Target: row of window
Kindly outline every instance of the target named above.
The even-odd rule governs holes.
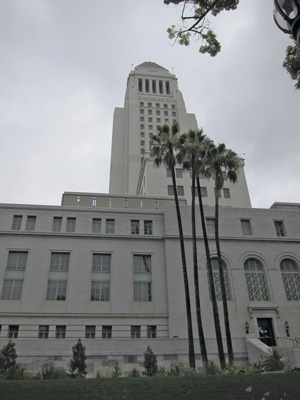
[[[61,232],[63,223],[63,217],[53,217],[52,230],[54,232]],[[102,218],[93,218],[92,223],[92,233],[102,233]],[[76,224],[76,217],[67,217],[66,226],[66,232],[75,232]],[[115,233],[115,219],[105,219],[105,233]],[[21,228],[23,216],[21,215],[13,215],[12,230],[20,230]],[[36,216],[27,216],[26,227],[25,229],[29,231],[34,231],[36,222]],[[144,220],[144,235],[152,235],[153,228],[153,224],[151,220]],[[131,220],[131,233],[139,234],[140,220]],[[136,227],[133,233],[133,225]]]
[[[24,272],[26,268],[28,252],[22,252],[10,251],[7,264],[1,298],[3,300],[18,300],[21,298],[24,276]],[[66,300],[67,290],[67,283],[70,257],[70,253],[64,253],[52,252],[51,257],[46,300]],[[110,301],[110,293],[111,254],[98,253],[94,253],[92,260],[91,301]],[[133,254],[133,300],[149,302],[152,301],[152,264],[151,255],[145,254]],[[263,265],[257,258],[248,258],[244,264],[245,277],[250,301],[269,301],[269,297]],[[299,266],[294,260],[287,258],[281,261],[280,267],[287,300],[300,300],[300,283]],[[221,301],[221,293],[219,272],[217,259],[212,259],[214,282],[216,291],[217,299]],[[223,268],[225,277],[228,300],[231,300],[227,266],[223,260]]]
[[[1,300],[21,300],[24,277],[27,262],[28,252],[10,251],[8,258],[1,295]],[[46,300],[65,301],[67,296],[67,287],[70,258],[70,253],[66,252],[52,252],[51,254],[46,297]],[[92,258],[92,273],[91,280],[90,301],[110,301],[111,261],[111,254],[99,253],[93,253]],[[151,255],[147,255],[133,254],[133,301],[152,301],[152,266]]]
[[[180,168],[175,168],[175,172],[176,178],[183,178],[183,170]],[[168,177],[172,177],[172,172],[171,170],[167,168],[166,170],[167,176]],[[210,179],[204,175],[205,174],[200,173],[199,176],[200,179]],[[225,171],[222,172],[224,181],[225,181],[228,179],[227,175]],[[215,175],[216,174],[212,173],[210,178],[214,180],[215,180]],[[189,171],[189,175],[192,180],[192,171]]]
[[[146,107],[151,108],[153,107],[153,103],[152,102],[148,102],[147,104],[144,102],[140,102],[140,107],[142,108]],[[167,110],[168,109],[168,105],[169,104],[165,103],[163,105],[164,110]],[[160,103],[155,103],[156,110],[157,109],[159,109],[161,105]],[[177,109],[176,108],[175,104],[171,104],[171,109],[173,110]]]
[[[155,113],[155,115],[159,117],[160,116],[169,117],[169,115],[173,117],[176,117],[176,111],[171,111],[165,110],[164,109],[163,114],[161,110],[156,110]],[[143,118],[142,120],[140,119],[140,121],[144,121],[144,119],[143,114],[144,116],[146,114],[145,109],[141,108],[140,109],[140,115],[142,115],[140,118]],[[149,116],[153,116],[154,114],[152,109],[148,109],[147,111],[147,115]],[[153,117],[149,117],[147,118],[152,118]],[[150,121],[148,122],[152,122],[152,119],[151,121],[147,120]]]
[[[170,94],[170,83],[169,81],[157,80],[159,81],[152,79],[153,80],[147,79],[143,79],[139,78],[138,81],[138,91],[141,92],[157,94],[155,93],[171,95]]]
[[[222,197],[222,193],[224,198],[231,198],[230,189],[228,188],[223,188],[222,192],[220,190],[218,198],[219,197],[220,199]],[[177,192],[178,196],[184,196],[184,186],[178,185],[177,188]],[[208,194],[207,187],[200,187],[201,195],[203,197],[208,197]],[[174,196],[174,189],[173,185],[168,185],[167,190],[168,188],[168,195],[173,196]],[[191,188],[191,194],[192,192],[192,186]],[[197,193],[197,187],[196,189],[196,195]]]
[[[48,339],[49,337],[50,325],[39,325],[37,334],[39,339]],[[103,325],[101,328],[100,337],[103,339],[110,339],[114,336],[112,336],[113,327],[110,325]],[[85,339],[96,339],[96,325],[85,325]],[[55,339],[65,339],[67,329],[66,325],[56,325],[55,330]],[[19,325],[8,325],[8,338],[16,339],[19,335]],[[141,338],[141,327],[142,326],[138,325],[131,326],[130,336],[132,339],[136,339]],[[148,325],[146,328],[146,332],[147,338],[153,339],[157,337],[157,326],[153,325]],[[1,330],[1,324],[0,326],[0,332]]]

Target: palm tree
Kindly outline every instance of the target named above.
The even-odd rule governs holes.
[[[195,185],[196,163],[199,158],[202,144],[205,138],[202,130],[195,131],[191,130],[186,134],[182,135],[182,145],[181,150],[177,155],[177,162],[182,163],[184,167],[192,170],[192,203],[191,210],[192,232],[193,254],[194,283],[195,293],[196,316],[197,316],[198,333],[203,365],[206,366],[208,362],[207,352],[206,347],[204,334],[201,313],[198,270],[197,251],[196,222],[195,224]]]
[[[225,144],[220,144],[217,146],[213,146],[209,151],[208,160],[209,170],[215,174],[215,237],[219,270],[220,282],[222,297],[224,318],[229,364],[230,365],[234,364],[234,359],[231,335],[229,319],[225,281],[222,259],[219,236],[219,202],[220,192],[224,185],[224,175],[233,183],[237,181],[237,172],[239,168],[239,160],[237,154],[231,150],[227,150]]]
[[[182,223],[178,198],[175,171],[176,160],[175,157],[175,152],[179,145],[179,126],[176,122],[170,129],[170,125],[157,126],[158,133],[154,135],[152,139],[154,143],[151,151],[151,155],[154,159],[154,163],[157,167],[163,164],[171,171],[172,176],[172,180],[175,202],[179,233],[180,244],[182,264],[185,296],[187,319],[188,340],[189,352],[189,362],[190,368],[195,368],[195,357],[193,335],[192,320],[188,278],[184,242]]]

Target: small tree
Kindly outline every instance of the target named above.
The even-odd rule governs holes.
[[[115,361],[114,368],[114,370],[112,374],[112,378],[118,378],[122,376],[122,372],[118,361]]]
[[[80,339],[78,339],[78,341],[76,345],[72,347],[73,357],[71,360],[69,369],[71,376],[72,377],[85,378],[87,372],[86,370],[87,366],[85,362],[87,358],[85,354],[85,350],[86,350],[85,346],[83,346]]]
[[[148,346],[146,351],[144,354],[144,362],[140,364],[145,368],[145,375],[148,376],[154,376],[156,375],[158,370],[157,361],[157,357],[149,346]]]
[[[15,343],[13,343],[10,339],[8,343],[8,344],[1,349],[0,352],[0,378],[7,379],[13,379],[15,376],[18,369],[17,362],[16,364],[17,356],[15,347]]]

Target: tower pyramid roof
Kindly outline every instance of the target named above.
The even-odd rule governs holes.
[[[150,62],[144,62],[141,64],[137,65],[136,69],[137,68],[152,68],[166,70],[167,72],[167,69],[161,66],[156,63],[152,62],[148,61]]]

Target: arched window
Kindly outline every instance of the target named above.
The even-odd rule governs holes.
[[[156,93],[156,81],[154,80],[152,80],[152,92],[155,93]]]
[[[214,284],[216,296],[217,300],[220,301],[222,300],[222,296],[220,280],[219,268],[218,263],[218,259],[216,258],[211,258],[213,273]],[[227,300],[231,300],[230,288],[229,284],[228,273],[226,264],[222,259],[222,263],[225,281],[225,286],[226,290]],[[208,276],[208,282],[209,280],[209,274]],[[211,297],[211,291],[210,293],[210,299]],[[210,285],[209,288],[210,290]]]
[[[294,260],[290,259],[285,259],[281,261],[280,266],[281,271],[287,299],[288,301],[299,300],[300,300],[300,279],[299,268],[297,264]]]
[[[148,94],[150,90],[149,87],[149,81],[147,78],[145,81],[145,85],[146,89],[145,89]]]
[[[250,258],[245,261],[244,266],[245,273],[248,292],[250,302],[251,301],[269,301],[269,297],[266,282],[264,271],[263,267],[260,261],[254,258]]]

